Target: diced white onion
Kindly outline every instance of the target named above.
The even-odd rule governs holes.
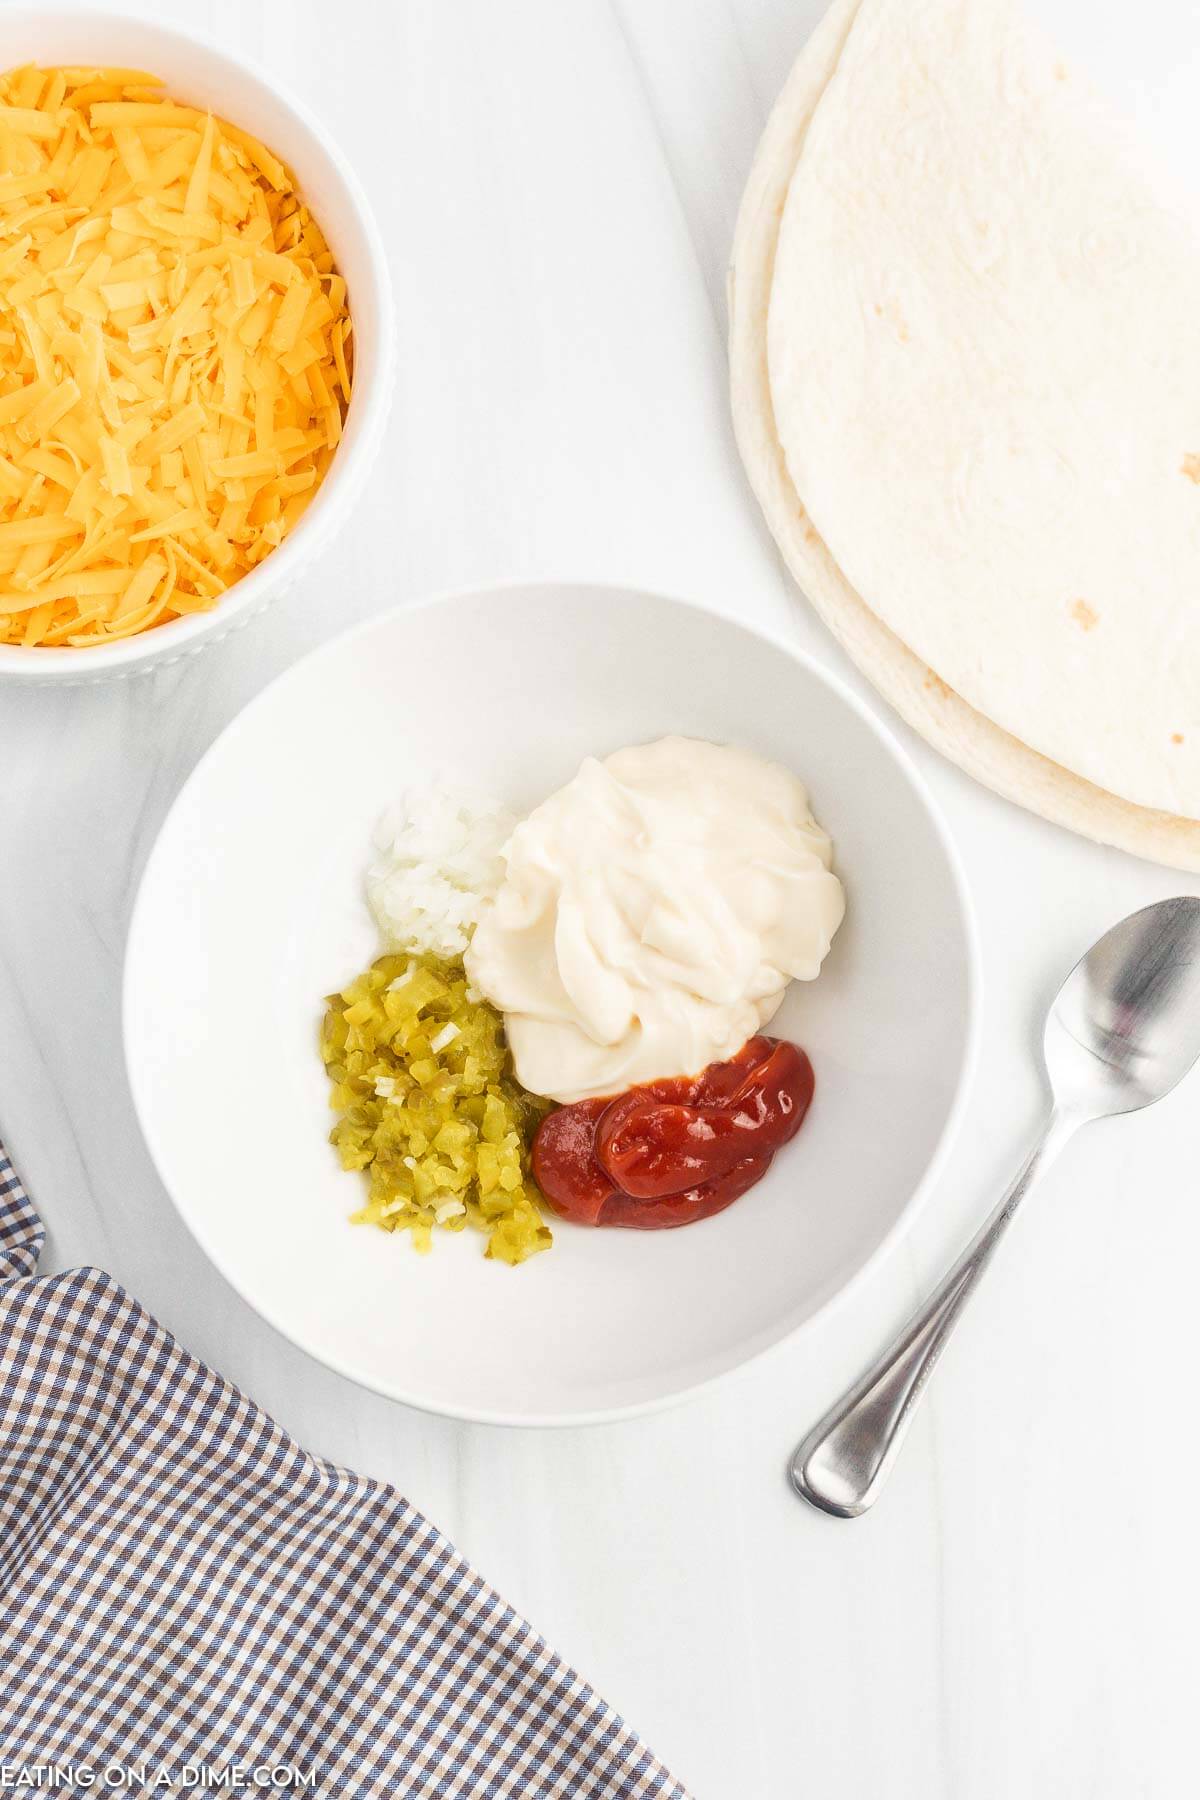
[[[502,852],[517,819],[489,795],[451,788],[439,782],[408,788],[376,828],[375,854],[367,873],[368,898],[386,940],[391,945],[443,957],[457,957],[464,952],[484,901],[494,894],[504,875]]]

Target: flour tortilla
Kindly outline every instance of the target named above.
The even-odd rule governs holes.
[[[813,525],[793,485],[776,431],[767,360],[767,323],[780,219],[811,120],[835,70],[860,8],[860,0],[836,0],[792,72],[768,124],[745,192],[736,232],[729,290],[732,400],[735,431],[751,484],[792,574],[835,637],[884,698],[933,745],[975,779],[1051,821],[1087,837],[1178,868],[1200,872],[1200,822],[1131,803],[1042,756],[967,703],[879,619],[849,583]]]

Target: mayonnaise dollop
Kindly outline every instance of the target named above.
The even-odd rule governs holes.
[[[695,1073],[732,1055],[775,1014],[789,980],[815,978],[845,911],[842,885],[831,871],[832,843],[810,814],[805,786],[788,771],[745,750],[677,736],[585,761],[574,779],[543,802],[516,828],[505,852],[506,875],[495,897],[485,905],[466,956],[467,977],[502,1011],[518,1077],[526,1089],[565,1103],[615,1093],[649,1080]]]

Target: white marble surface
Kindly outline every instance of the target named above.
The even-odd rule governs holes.
[[[655,585],[782,625],[835,667],[842,659],[790,592],[740,477],[725,402],[723,267],[741,185],[767,108],[821,0],[413,0],[390,6],[368,0],[163,0],[157,9],[266,59],[333,127],[370,188],[393,257],[401,329],[398,402],[380,467],[350,529],[286,606],[187,667],[104,690],[0,694],[0,1121],[50,1227],[49,1268],[87,1259],[108,1266],[194,1348],[242,1383],[315,1449],[397,1482],[636,1724],[702,1800],[837,1794],[852,1800],[1169,1800],[1195,1789],[1197,1537],[1190,1506],[1197,1316],[1196,1085],[1136,1121],[1096,1129],[1069,1152],[1012,1239],[935,1385],[878,1512],[849,1526],[809,1513],[784,1486],[791,1442],[914,1300],[993,1197],[1041,1104],[1031,1053],[1038,1007],[1082,946],[1125,909],[1196,884],[1072,840],[993,799],[915,746],[963,850],[986,952],[985,1047],[967,1122],[943,1180],[907,1239],[843,1307],[798,1342],[692,1405],[635,1423],[579,1432],[525,1435],[441,1422],[355,1390],[276,1337],[226,1288],[173,1215],[136,1133],[118,1050],[118,983],[127,915],[139,869],[178,785],[220,728],[275,672],[345,624],[422,590],[512,574],[569,574]],[[1194,131],[1196,50],[1188,1],[1045,0],[1048,12],[1176,143]]]

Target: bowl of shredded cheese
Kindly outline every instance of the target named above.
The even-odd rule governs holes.
[[[0,84],[0,678],[95,681],[183,656],[251,616],[288,587],[347,514],[378,448],[390,399],[394,341],[387,261],[367,203],[352,173],[320,124],[269,79],[203,41],[140,19],[90,12],[6,12]]]

